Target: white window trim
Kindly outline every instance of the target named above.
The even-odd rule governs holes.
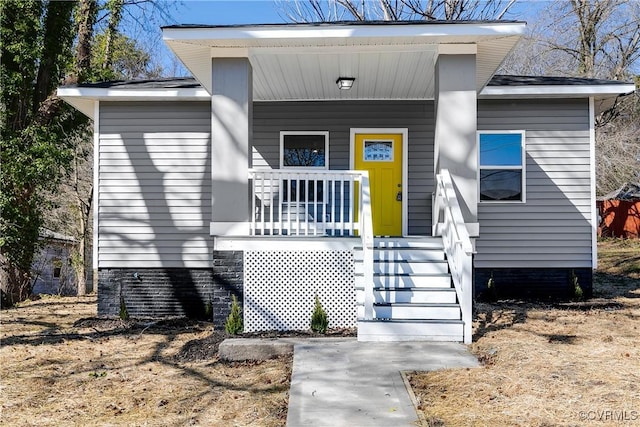
[[[304,169],[329,170],[329,131],[280,131],[280,146],[279,161],[280,169],[298,169],[302,168]],[[284,166],[284,137],[288,135],[320,135],[324,136],[325,142],[325,166]]]
[[[477,159],[478,168],[477,173],[477,185],[478,203],[485,204],[521,204],[526,203],[526,130],[479,130],[476,132],[477,154],[478,158]],[[483,134],[521,134],[521,153],[522,157],[521,162],[521,166],[492,166],[490,165],[482,166],[480,162],[480,136]],[[522,200],[481,200],[480,185],[481,169],[522,170],[521,179],[522,179],[521,188]]]

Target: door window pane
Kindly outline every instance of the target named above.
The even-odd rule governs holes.
[[[365,140],[364,143],[363,157],[364,161],[380,161],[391,162],[394,160],[393,145],[393,141],[383,141],[377,140],[373,141]]]

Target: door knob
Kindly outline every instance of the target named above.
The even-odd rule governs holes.
[[[396,200],[398,201],[402,201],[402,192],[400,191],[397,192]]]

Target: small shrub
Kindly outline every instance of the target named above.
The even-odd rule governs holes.
[[[493,275],[493,270],[489,279],[487,283],[486,300],[493,302],[498,300],[498,292],[496,284]]]
[[[226,321],[225,326],[225,331],[230,335],[236,335],[242,332],[243,328],[243,322],[239,305],[236,296],[232,294],[232,301],[231,312]]]
[[[576,275],[574,270],[572,270],[571,275],[571,281],[570,288],[571,296],[574,301],[580,301],[584,299],[584,293],[579,283],[577,275]]]
[[[120,305],[119,316],[121,320],[125,321],[129,320],[130,317],[127,309],[125,301],[124,296],[120,295]]]
[[[322,306],[319,299],[318,294],[315,297],[315,304],[311,319],[311,330],[314,332],[324,334],[326,333],[328,325],[327,315]]]
[[[208,321],[212,321],[213,313],[213,307],[211,301],[207,301],[205,305],[204,310],[205,319]]]

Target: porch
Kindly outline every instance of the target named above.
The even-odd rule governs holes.
[[[318,294],[333,327],[357,327],[359,341],[407,341],[412,340],[471,341],[472,269],[472,247],[449,173],[444,169],[437,177],[437,190],[433,198],[433,236],[375,237],[369,176],[367,171],[258,170],[253,168],[248,174],[251,199],[249,235],[214,236],[216,250],[242,250],[244,260],[244,305],[245,331],[307,329],[314,297]]]

